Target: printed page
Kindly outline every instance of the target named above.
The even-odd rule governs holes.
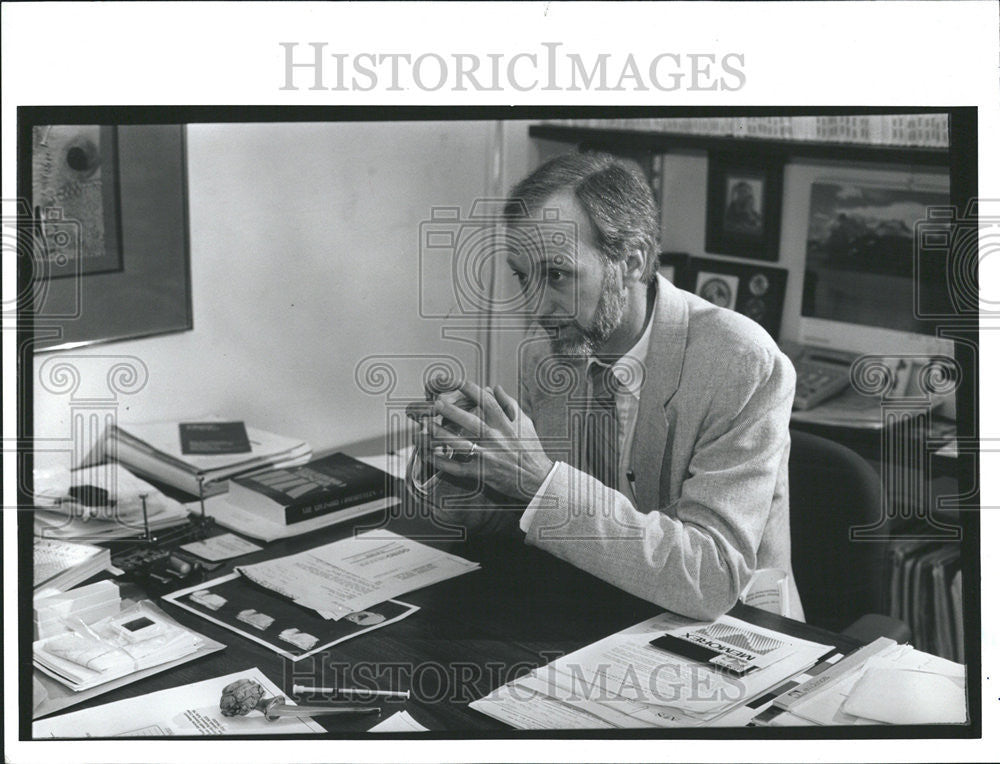
[[[245,578],[291,599],[302,606],[314,609],[326,618],[336,620],[386,600],[479,568],[477,564],[387,531],[372,531],[356,537],[346,539],[295,555],[237,569]]]

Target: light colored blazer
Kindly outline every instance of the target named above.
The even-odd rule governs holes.
[[[695,618],[711,619],[732,608],[756,568],[778,568],[788,572],[792,617],[802,618],[801,604],[791,571],[788,508],[789,421],[795,382],[793,365],[759,325],[734,311],[722,309],[657,277],[657,298],[632,451],[636,504],[571,467],[556,471],[527,527],[525,540],[629,592],[672,611]],[[521,371],[521,404],[531,417],[551,459],[564,459],[560,446],[568,442],[571,417],[566,415],[586,396],[584,363],[556,362],[546,340],[525,343]]]
[[[657,277],[653,325],[632,450],[636,504],[588,475],[566,466],[557,470],[528,513],[525,540],[626,591],[682,615],[711,620],[731,608],[757,568],[777,568],[788,572],[792,617],[804,617],[791,569],[788,510],[789,420],[796,376],[791,363],[759,325],[734,311],[722,309]],[[587,398],[585,362],[556,358],[544,332],[529,336],[519,350],[520,405],[532,419],[549,458],[566,462],[574,433],[574,411],[581,411]],[[439,522],[474,532],[516,532],[524,507],[475,485],[441,481],[432,490],[433,515]]]

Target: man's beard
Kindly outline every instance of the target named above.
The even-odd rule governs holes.
[[[575,323],[568,323],[559,327],[557,333],[552,339],[553,350],[559,355],[587,357],[594,354],[610,337],[620,325],[624,314],[627,299],[620,271],[614,264],[608,263],[604,269],[601,295],[593,319],[587,327],[581,327]]]

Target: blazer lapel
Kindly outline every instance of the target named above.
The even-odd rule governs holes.
[[[638,416],[633,444],[632,457],[639,511],[648,512],[661,505],[661,474],[668,433],[668,425],[665,406],[676,391],[679,384],[688,332],[688,313],[687,304],[676,288],[661,276],[657,276],[656,303],[652,317],[653,327],[646,362],[646,373],[640,397]]]

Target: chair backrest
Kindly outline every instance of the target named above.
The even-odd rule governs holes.
[[[886,548],[883,542],[850,539],[850,529],[875,523],[881,516],[882,484],[874,468],[854,451],[833,441],[808,433],[792,430],[789,463],[789,496],[792,563],[807,622],[838,632],[865,614],[883,612],[883,574]]]

